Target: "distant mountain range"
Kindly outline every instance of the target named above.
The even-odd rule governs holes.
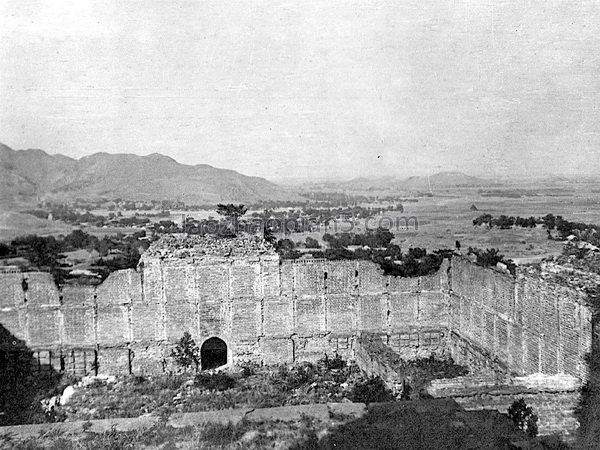
[[[417,176],[408,178],[402,182],[402,186],[406,189],[413,189],[426,190],[438,188],[459,187],[486,187],[495,184],[491,181],[468,175],[461,172],[441,172],[428,176]]]
[[[489,187],[499,184],[492,181],[472,176],[467,175],[461,172],[441,172],[427,176],[415,176],[404,179],[392,176],[388,176],[377,178],[356,178],[348,181],[337,183],[324,183],[323,185],[330,188],[335,187],[347,191],[390,190],[394,191],[419,192],[428,192],[437,189],[466,187],[464,188]]]
[[[251,203],[262,200],[293,200],[298,196],[263,178],[246,176],[232,170],[219,169],[205,164],[191,166],[182,164],[169,157],[156,153],[146,156],[123,154],[97,153],[77,160],[63,155],[51,155],[41,150],[14,150],[0,143],[0,204],[29,203],[43,199],[64,200],[79,198],[96,199],[104,197],[108,199],[121,198],[129,200],[178,200],[190,204],[214,204],[220,202],[230,202]]]

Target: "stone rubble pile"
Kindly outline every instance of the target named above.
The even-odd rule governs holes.
[[[274,252],[272,245],[259,236],[247,236],[231,238],[208,236],[189,235],[181,233],[182,234],[171,234],[162,236],[158,241],[152,243],[144,255],[152,257],[184,258],[207,255],[220,256],[248,256]]]
[[[544,277],[552,279],[564,285],[583,290],[593,288],[600,285],[600,275],[588,270],[582,270],[570,264],[561,261],[560,263],[552,262],[548,262],[542,263],[540,273]]]

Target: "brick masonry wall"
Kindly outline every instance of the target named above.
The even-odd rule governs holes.
[[[512,379],[503,384],[488,377],[474,377],[470,375],[453,379],[446,379],[434,380],[428,390],[433,397],[440,398],[451,398],[461,405],[465,410],[495,410],[506,415],[508,410],[514,401],[522,398],[538,417],[538,430],[540,435],[548,435],[557,434],[562,435],[565,440],[572,440],[576,435],[578,424],[575,414],[580,398],[580,393],[570,377],[564,375],[551,377],[544,381],[543,376],[536,381],[526,381],[528,377]]]
[[[231,258],[214,256],[203,258],[144,258],[140,271],[124,270],[113,273],[99,286],[68,285],[59,290],[48,273],[0,273],[0,302],[1,322],[9,335],[25,343],[29,348],[42,355],[55,366],[75,373],[110,372],[115,373],[164,371],[172,345],[187,330],[200,346],[206,338],[217,336],[225,341],[234,360],[260,360],[268,362],[317,359],[336,352],[346,357],[352,357],[354,335],[362,329],[380,332],[395,347],[414,352],[419,345],[419,334],[414,330],[437,328],[427,332],[427,339],[439,342],[445,337],[439,329],[447,320],[446,265],[437,275],[412,279],[398,279],[384,275],[377,265],[369,262],[312,260],[280,263],[277,254]]]
[[[229,360],[284,361],[321,358],[325,353],[352,356],[356,336],[361,330],[379,334],[391,348],[407,357],[423,356],[436,346],[450,348],[457,362],[466,362],[477,368],[521,374],[566,372],[583,379],[586,373],[583,357],[591,344],[591,316],[582,294],[534,271],[520,273],[517,278],[477,266],[456,256],[450,264],[447,260],[435,275],[416,278],[399,278],[384,275],[379,266],[367,261],[332,261],[318,260],[280,261],[277,254],[268,253],[234,257],[208,256],[191,258],[144,257],[139,271],[127,270],[112,273],[100,286],[65,286],[59,291],[48,273],[0,273],[0,322],[8,334],[37,352],[49,352],[59,358],[85,359],[85,363],[73,363],[79,370],[108,372],[163,371],[168,348],[188,330],[200,346],[209,337],[218,336],[228,344]],[[9,349],[11,344],[5,341],[1,348]]]
[[[483,360],[494,361],[497,367],[503,366],[506,372],[521,375],[537,373],[549,374],[565,373],[586,380],[587,368],[584,358],[591,348],[591,329],[592,317],[590,308],[585,304],[585,295],[580,290],[564,285],[553,277],[537,269],[529,268],[519,271],[516,278],[492,269],[482,268],[461,257],[454,257],[451,264],[450,321],[452,335],[458,338],[453,343],[454,357],[458,362],[467,364]]]
[[[523,398],[527,405],[531,406],[534,412],[538,417],[538,431],[541,436],[557,434],[573,440],[579,425],[574,413],[580,398],[579,391],[557,392],[521,392],[517,389],[504,392],[498,391],[462,397],[453,395],[454,400],[467,410],[496,410],[505,414],[514,401]]]
[[[364,332],[360,332],[354,341],[354,354],[356,363],[367,375],[380,377],[393,392],[398,393],[404,380],[395,370],[393,365],[398,356],[406,360],[434,355],[440,358],[448,356],[446,343],[440,340],[430,339],[432,334],[444,334],[442,330],[436,331],[419,331],[411,334],[411,345],[405,346],[397,344],[386,335]]]

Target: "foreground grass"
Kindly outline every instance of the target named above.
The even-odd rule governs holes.
[[[454,402],[446,400],[413,401],[372,404],[364,416],[357,419],[339,416],[323,421],[305,417],[294,422],[281,422],[273,420],[258,422],[242,421],[235,425],[207,424],[176,429],[161,422],[151,428],[137,431],[121,432],[113,430],[98,434],[84,433],[79,435],[47,434],[20,442],[8,440],[1,442],[6,448],[25,449],[43,448],[60,450],[83,449],[97,450],[110,449],[262,449],[320,450],[339,449],[373,450],[388,449],[424,450],[493,449],[506,450],[518,448],[526,448],[531,450],[566,449],[561,445],[555,445],[524,435],[507,417],[491,411],[464,411]]]
[[[262,366],[244,367],[234,373],[207,373],[149,377],[131,376],[118,378],[115,383],[95,383],[78,389],[68,404],[57,408],[56,415],[69,421],[125,417],[135,417],[145,414],[164,416],[175,413],[207,411],[246,407],[255,408],[350,401],[369,402],[383,400],[376,398],[372,399],[357,395],[358,387],[365,382],[365,377],[357,367],[339,359],[316,364],[304,363],[294,365]],[[418,398],[419,392],[431,379],[462,375],[465,370],[449,361],[441,361],[430,357],[411,362],[395,361],[400,373],[410,381],[414,397]]]
[[[246,407],[259,408],[317,403],[340,402],[349,396],[353,383],[361,377],[360,372],[356,366],[345,367],[338,370],[332,370],[306,363],[290,367],[286,366],[263,367],[227,374],[192,374],[146,377],[119,377],[115,383],[95,383],[78,389],[68,405],[57,407],[57,415],[72,421],[124,417],[135,417],[146,414],[163,416],[180,412],[194,412]]]
[[[10,448],[22,450],[31,450],[40,448],[62,450],[92,450],[156,448],[167,449],[240,449],[289,448],[300,443],[310,445],[317,441],[317,432],[325,429],[326,425],[308,418],[294,423],[286,423],[274,421],[254,422],[243,421],[236,425],[206,424],[181,428],[168,427],[164,422],[144,430],[122,432],[114,430],[97,434],[88,432],[78,436],[59,434],[51,435],[45,434],[19,442],[11,439],[0,441],[1,448]]]

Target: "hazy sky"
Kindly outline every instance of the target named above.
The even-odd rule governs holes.
[[[476,175],[599,173],[600,169],[600,1],[459,0],[281,1],[232,1],[0,0],[0,141],[14,148],[38,148],[77,157],[97,152],[164,153],[186,164],[205,163],[269,178],[427,174],[443,170],[460,170]]]

